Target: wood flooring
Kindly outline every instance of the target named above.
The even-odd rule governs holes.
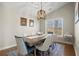
[[[0,52],[0,56],[7,56],[7,53],[11,51],[14,51],[18,48],[16,46],[8,49],[2,50]]]
[[[64,55],[67,56],[75,56],[75,52],[73,46],[71,45],[64,45]]]
[[[62,47],[60,48],[63,49],[64,46],[64,52],[63,56],[75,56],[75,52],[73,46],[72,45],[62,44],[56,43],[57,45],[61,45]],[[15,51],[17,48],[18,47],[14,47],[12,48],[11,48],[3,50],[0,51],[0,56],[7,56],[7,53],[11,51]],[[61,49],[61,52],[57,52],[60,53],[62,53],[62,51]],[[57,49],[59,48],[60,49],[58,46]],[[58,51],[56,50],[55,50],[56,52]],[[58,55],[57,54],[57,56],[58,56]]]

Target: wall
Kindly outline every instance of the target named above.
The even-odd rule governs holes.
[[[40,24],[40,32],[45,33],[45,20],[43,19],[41,20],[39,26]]]
[[[76,55],[79,56],[79,21],[76,25],[75,23],[75,47],[74,45],[75,49]]]
[[[37,34],[35,33],[39,31],[39,24],[38,20],[34,17],[33,17],[30,15],[26,13],[30,11],[26,11],[26,8],[25,10],[21,10],[17,13],[16,17],[17,21],[16,19],[17,24],[16,22],[17,28],[16,26],[17,32],[16,30],[16,35],[20,35],[25,36],[30,35],[34,34],[32,35]],[[27,26],[20,26],[20,17],[24,17],[27,18]],[[35,20],[34,21],[34,27],[29,27],[29,19]],[[24,14],[24,12],[25,12],[25,13]]]
[[[74,44],[75,51],[77,56],[79,56],[79,21],[77,24],[76,22],[74,29],[75,27],[75,46]],[[79,3],[76,3],[75,6],[75,12],[77,7],[78,9],[78,13],[79,11]],[[79,17],[78,16],[78,18],[79,18]]]
[[[36,10],[31,6],[29,4],[29,7],[28,6],[28,4],[26,7],[20,8],[19,7],[19,11],[17,7],[16,9],[16,20],[17,24],[16,22],[17,28],[16,26],[17,32],[16,30],[16,35],[21,35],[28,36],[26,35],[36,34],[37,31],[38,33],[39,29],[39,23],[37,19],[36,18],[36,13],[35,15]],[[20,26],[20,17],[24,17],[28,19],[27,22],[27,26]],[[29,19],[35,20],[34,21],[34,27],[29,27]],[[31,7],[32,8],[28,8],[30,7]]]
[[[64,33],[69,32],[73,34],[74,36],[74,17],[73,19],[74,15],[74,3],[70,3],[66,5],[61,8],[57,9],[56,11],[52,12],[51,13],[47,15],[47,20],[52,20],[56,18],[63,18],[64,22],[63,31]],[[47,23],[46,22],[46,24],[47,24]],[[46,28],[47,28],[47,27],[46,26]]]
[[[0,3],[0,50],[8,48],[15,46],[16,46],[16,41],[14,37],[16,35],[25,35],[30,34],[28,35],[36,33],[38,30],[39,29],[38,22],[35,18],[31,18],[34,20],[34,27],[24,26],[20,26],[20,22],[19,24],[20,20],[21,15],[22,16],[27,17],[27,15],[24,15],[21,13],[20,12],[16,7],[12,7],[15,5],[13,3],[13,5],[10,3]],[[25,13],[27,13],[26,11]],[[29,17],[30,19],[30,16]]]
[[[0,2],[0,47],[2,47],[3,42],[2,38],[3,40],[3,28],[2,30],[3,26],[2,27],[3,19],[3,6]]]
[[[17,29],[15,28],[15,20],[14,19],[15,19],[15,10],[8,5],[6,3],[4,4],[4,3],[0,3],[0,4],[2,4],[2,6],[1,9],[4,9],[1,11],[2,12],[2,15],[0,15],[0,19],[2,17],[2,19],[0,21],[2,23],[0,25],[1,25],[1,29],[3,29],[1,30],[2,33],[1,32],[0,41],[1,43],[0,43],[0,50],[5,49],[16,45],[15,38],[14,38],[14,35],[15,35],[15,30]],[[2,21],[1,21],[2,20]]]

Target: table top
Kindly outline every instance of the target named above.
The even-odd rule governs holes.
[[[36,44],[40,41],[41,41],[47,37],[47,34],[43,34],[41,35],[37,35],[25,36],[24,42],[25,41],[26,42],[31,46],[35,45]]]
[[[47,35],[45,34],[41,34],[43,35],[37,35],[25,36],[29,39],[33,39],[43,37]]]

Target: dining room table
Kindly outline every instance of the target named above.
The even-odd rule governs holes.
[[[37,35],[38,34],[34,35],[24,36],[24,42],[26,42],[30,47],[34,46],[34,54],[36,57],[36,50],[35,46],[38,45],[39,45],[43,44],[46,38],[47,38],[47,34],[43,34]]]
[[[47,34],[42,34],[40,35],[34,35],[24,36],[24,41],[28,43],[30,45],[28,46],[33,46],[43,43],[47,36]]]

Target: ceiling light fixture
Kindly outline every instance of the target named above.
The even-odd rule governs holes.
[[[46,18],[46,14],[45,10],[42,9],[42,1],[41,4],[41,9],[37,11],[37,18],[38,20],[45,19]]]

